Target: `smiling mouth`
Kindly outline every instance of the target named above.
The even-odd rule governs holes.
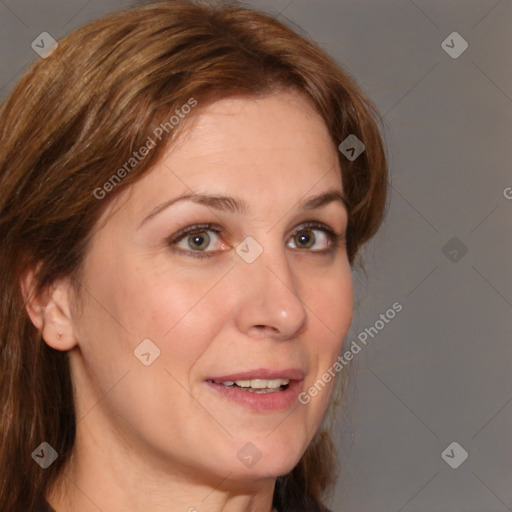
[[[290,380],[286,378],[280,378],[276,379],[253,379],[247,380],[225,381],[208,380],[208,382],[228,388],[233,388],[252,393],[260,394],[281,392],[288,388]]]

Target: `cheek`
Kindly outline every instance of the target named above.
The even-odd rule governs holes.
[[[208,276],[198,274],[190,276],[178,271],[171,272],[165,271],[159,272],[157,267],[156,271],[149,272],[132,281],[122,297],[117,299],[124,303],[130,302],[125,309],[134,315],[125,319],[131,332],[135,333],[139,343],[142,339],[149,338],[157,345],[161,352],[160,362],[167,367],[177,368],[180,373],[187,372],[191,365],[206,349],[217,333],[228,320],[227,316],[230,310],[228,303],[229,299],[223,291],[223,286],[215,286],[223,275],[213,272]]]
[[[310,375],[305,384],[305,389],[310,399],[307,406],[311,408],[311,412],[315,411],[311,417],[315,422],[319,421],[328,406],[336,381],[339,376],[335,369],[334,364],[342,350],[343,343],[351,324],[353,312],[353,284],[350,268],[348,264],[341,269],[337,271],[335,276],[327,277],[316,283],[308,297],[311,305],[310,310],[311,332],[308,338],[308,344],[310,359],[313,362]],[[313,430],[317,428],[316,422]]]
[[[105,407],[115,417],[123,418],[127,426],[137,431],[140,437],[171,446],[170,437],[186,438],[190,434],[185,434],[191,416],[196,415],[198,424],[204,427],[205,413],[190,396],[188,392],[192,372],[196,362],[206,351],[218,332],[229,320],[227,316],[231,310],[226,293],[221,286],[215,287],[222,274],[203,279],[186,276],[176,277],[176,273],[164,272],[157,266],[151,271],[135,270],[121,264],[114,271],[97,274],[89,282],[79,327],[82,361],[76,363],[76,377],[81,385],[79,401],[84,411],[91,409],[100,397],[107,396],[104,401]],[[145,366],[134,356],[134,349],[147,337],[160,349],[160,354],[150,366]],[[147,418],[147,422],[140,422],[141,417]],[[184,421],[177,421],[177,417],[182,417]],[[197,435],[202,431],[196,428]]]
[[[310,283],[310,292],[307,299],[311,305],[310,318],[315,323],[317,331],[322,331],[323,335],[319,335],[316,340],[319,355],[324,357],[330,355],[332,351],[339,351],[351,324],[353,312],[353,284],[351,271],[348,263],[339,267],[335,273],[315,282]],[[309,305],[305,299],[305,305]]]

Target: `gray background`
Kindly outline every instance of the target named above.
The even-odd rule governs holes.
[[[356,271],[356,311],[348,342],[375,322],[396,301],[404,307],[353,360],[347,412],[339,416],[336,426],[343,474],[331,503],[334,512],[393,511],[512,511],[512,380],[511,375],[512,347],[510,341],[512,309],[511,234],[512,201],[503,192],[512,185],[511,161],[512,153],[512,0],[348,0],[336,1],[272,0],[250,2],[273,13],[283,21],[299,25],[351,72],[382,111],[391,163],[391,200],[383,230],[365,249],[367,275]],[[73,0],[0,0],[0,97],[4,97],[29,64],[39,57],[29,45],[41,32],[47,31],[57,40],[81,24],[129,2]],[[468,49],[454,60],[440,45],[455,30],[468,42]],[[456,469],[452,469],[440,455],[455,440],[470,456]],[[448,455],[456,463],[461,453],[458,447]]]

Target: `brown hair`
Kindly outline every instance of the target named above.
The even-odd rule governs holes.
[[[191,117],[213,101],[235,95],[254,98],[291,86],[308,97],[323,119],[336,146],[352,133],[365,143],[365,151],[352,162],[339,152],[343,185],[349,208],[347,250],[351,266],[361,245],[374,235],[382,220],[386,204],[387,164],[375,108],[353,81],[323,49],[270,16],[237,4],[200,4],[191,0],[162,0],[109,15],[78,30],[60,41],[55,52],[32,65],[0,108],[0,288],[2,292],[0,314],[0,509],[6,512],[26,512],[42,504],[72,453],[76,428],[73,388],[66,352],[56,351],[46,344],[26,313],[20,281],[29,269],[37,269],[35,294],[41,293],[54,279],[78,274],[100,212],[111,199],[151,169],[180,131],[169,129],[162,133],[162,141],[115,183],[115,187],[104,200],[98,200],[98,189],[106,190],[114,175],[175,111],[192,100],[198,102]],[[335,480],[336,455],[328,432],[320,430],[295,468],[275,482],[274,504],[281,512],[324,511],[323,494]],[[45,440],[58,452],[59,458],[45,471],[31,459],[32,451]]]

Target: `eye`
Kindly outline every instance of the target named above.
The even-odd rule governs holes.
[[[343,238],[343,236],[336,233],[330,228],[322,224],[310,223],[299,227],[286,246],[292,249],[306,249],[312,252],[318,252],[323,253],[333,251],[339,244],[339,243]]]
[[[168,244],[174,251],[197,257],[208,257],[213,255],[212,253],[225,249],[226,245],[219,236],[222,231],[220,227],[208,224],[196,225],[187,227],[175,234],[167,240]]]
[[[179,254],[200,258],[214,257],[216,253],[226,250],[229,246],[222,240],[221,235],[224,230],[219,226],[212,224],[201,224],[186,227],[168,238],[166,242],[170,249]],[[337,233],[326,225],[315,222],[300,225],[286,245],[293,250],[307,250],[312,253],[325,254],[334,252],[344,240],[344,236]]]

